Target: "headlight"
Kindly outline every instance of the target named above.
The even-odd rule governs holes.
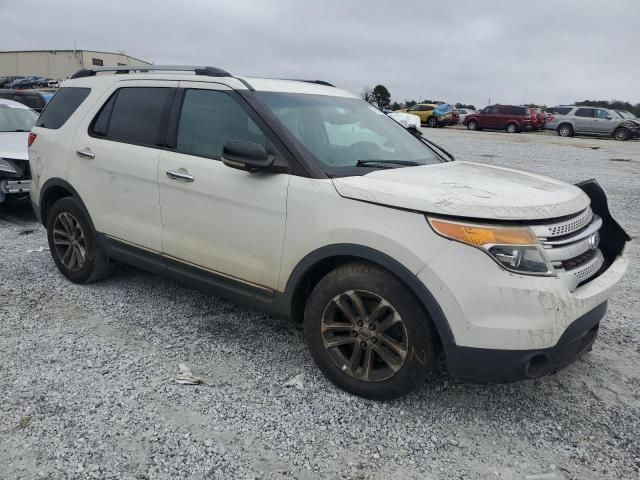
[[[1,158],[0,159],[0,171],[9,173],[13,174],[17,174],[19,172],[18,171],[12,163],[8,161]]]
[[[464,243],[480,249],[486,253],[502,267],[507,270],[523,274],[533,275],[554,276],[555,271],[545,252],[534,233],[529,227],[504,227],[453,222],[437,219],[427,218],[434,231],[444,237]]]

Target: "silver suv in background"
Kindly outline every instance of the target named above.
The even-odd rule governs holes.
[[[574,106],[558,106],[551,109],[551,118],[547,121],[546,128],[554,130],[562,137],[570,137],[578,134],[611,136],[617,140],[623,141],[640,137],[640,121],[636,119],[624,118],[614,110],[596,107]]]

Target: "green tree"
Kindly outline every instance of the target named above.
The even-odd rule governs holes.
[[[381,109],[387,108],[390,104],[391,97],[390,93],[386,87],[380,84],[375,86],[372,92],[373,102],[370,102],[375,104]]]

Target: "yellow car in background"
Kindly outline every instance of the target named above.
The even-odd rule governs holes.
[[[449,125],[452,121],[452,108],[447,104],[420,103],[406,109],[397,110],[397,112],[408,113],[416,115],[420,118],[421,124],[434,128],[438,126]]]

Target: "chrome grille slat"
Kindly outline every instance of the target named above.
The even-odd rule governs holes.
[[[574,291],[579,285],[587,281],[598,273],[604,263],[603,253],[597,248],[599,230],[602,226],[602,219],[589,208],[570,219],[544,225],[536,225],[531,227],[539,239],[549,259],[554,265],[559,276],[570,291]]]
[[[570,234],[583,228],[591,222],[593,218],[593,213],[591,208],[587,208],[578,215],[567,220],[543,225],[536,225],[531,227],[537,236],[541,238],[551,238]]]

